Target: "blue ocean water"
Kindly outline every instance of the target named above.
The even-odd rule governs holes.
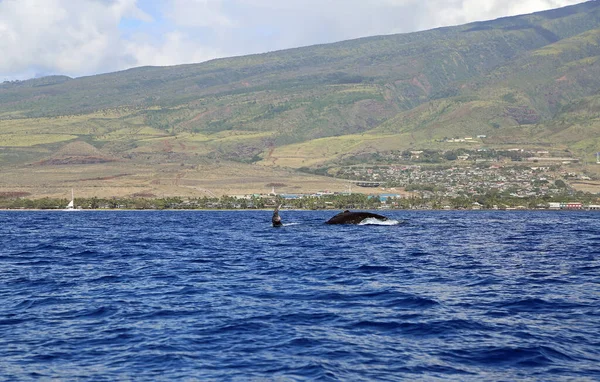
[[[24,212],[0,211],[0,379],[5,380],[316,380],[331,381],[382,380],[498,381],[531,380],[600,380],[600,212],[430,211],[389,211],[385,214],[403,223],[395,226],[332,226],[323,224],[335,211],[281,211],[286,227],[271,228],[271,211],[138,211]]]

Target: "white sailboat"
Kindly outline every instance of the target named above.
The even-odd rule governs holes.
[[[78,209],[75,209],[74,204],[74,192],[72,188],[72,198],[71,200],[63,211],[78,211]]]

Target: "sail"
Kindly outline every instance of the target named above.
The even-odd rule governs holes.
[[[72,196],[71,200],[68,204],[64,210],[69,211],[77,211],[74,206],[74,191],[72,188]]]

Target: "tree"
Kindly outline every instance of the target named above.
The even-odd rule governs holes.
[[[444,158],[449,161],[454,161],[458,159],[458,157],[454,151],[449,151],[445,153],[444,154]]]

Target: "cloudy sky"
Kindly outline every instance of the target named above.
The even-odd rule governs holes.
[[[257,53],[381,34],[402,33],[532,12],[579,3],[583,0],[0,0],[0,81],[31,78],[36,76],[52,74],[65,74],[73,77],[108,72],[144,65],[169,65],[200,62],[215,58]]]

